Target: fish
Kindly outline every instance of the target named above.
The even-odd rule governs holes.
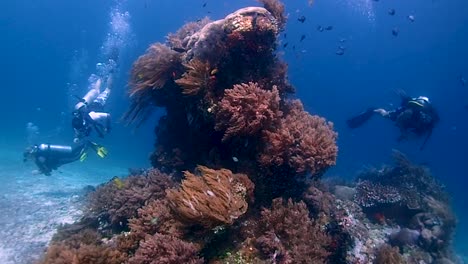
[[[233,156],[232,159],[233,161],[237,163],[239,161],[237,157]]]
[[[302,15],[302,16],[297,19],[299,22],[304,23],[306,19],[306,17]]]
[[[186,49],[178,47],[173,47],[172,49],[177,52],[181,53],[186,51]]]
[[[388,14],[392,16],[394,16],[396,12],[395,9],[389,9]]]
[[[324,29],[328,31],[329,31],[333,29],[333,26],[328,26]]]
[[[392,31],[392,35],[396,37],[397,35],[398,37],[399,32],[398,28],[393,28]]]
[[[335,54],[340,56],[343,55],[344,55],[344,50],[342,49],[338,49],[335,53]]]
[[[285,32],[283,35],[284,38],[287,38],[287,34]]]
[[[322,26],[318,25],[317,27],[317,31],[322,32],[324,31],[324,28]]]
[[[207,3],[205,2],[202,6],[203,8],[206,7]]]
[[[211,70],[210,75],[216,75],[218,72],[218,68],[213,68],[215,69]]]
[[[342,46],[337,47],[341,50],[345,50],[346,48],[343,46]]]
[[[341,43],[343,43],[347,41],[347,39],[346,38],[342,38],[338,41]]]
[[[412,22],[416,21],[415,20],[415,17],[413,15],[409,15],[407,18]]]
[[[311,6],[314,4],[315,0],[308,0],[308,5]]]
[[[300,43],[301,42],[307,37],[303,34],[300,39]]]
[[[118,189],[122,189],[125,185],[125,184],[121,179],[116,176],[117,177],[112,178],[112,180],[114,184],[117,188]]]
[[[286,48],[288,46],[288,42],[287,42],[283,44],[283,48]]]

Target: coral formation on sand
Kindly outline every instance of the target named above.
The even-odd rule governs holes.
[[[321,176],[336,163],[338,148],[336,144],[337,136],[332,123],[306,111],[300,101],[288,97],[295,91],[287,78],[287,66],[276,51],[278,34],[285,28],[286,18],[283,4],[278,0],[261,0],[265,7],[245,7],[215,21],[207,19],[189,23],[167,38],[167,44],[155,43],[133,63],[129,84],[130,107],[125,117],[127,121],[138,125],[146,119],[153,107],[163,107],[166,113],[155,125],[156,142],[150,158],[153,168],[124,178],[115,178],[99,187],[89,195],[88,205],[80,221],[60,228],[43,259],[43,263],[254,263],[396,263],[391,261],[439,261],[452,258],[449,247],[455,222],[443,189],[424,168],[410,163],[403,155],[397,155],[397,165],[379,170],[371,170],[361,175],[357,184],[338,185],[322,181]]]

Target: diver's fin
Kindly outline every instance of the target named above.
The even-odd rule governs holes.
[[[105,158],[108,154],[108,152],[106,148],[102,146],[99,146],[96,151],[97,155],[101,158]]]
[[[89,141],[90,146],[96,153],[100,158],[105,158],[108,154],[108,150],[104,147],[103,146],[91,141]]]
[[[369,120],[373,115],[375,112],[374,113],[375,108],[368,108],[367,110],[354,117],[350,118],[352,119],[347,120],[347,123],[348,127],[352,128],[356,128],[359,127]]]
[[[84,151],[81,155],[79,160],[81,161],[79,162],[83,162],[87,157],[87,153],[85,152]]]

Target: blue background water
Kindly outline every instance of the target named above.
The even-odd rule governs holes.
[[[366,165],[378,166],[390,161],[391,150],[396,148],[408,154],[412,160],[428,164],[436,177],[446,184],[452,196],[459,219],[456,246],[460,252],[468,252],[468,212],[464,209],[468,199],[466,192],[468,180],[467,138],[468,132],[468,85],[463,87],[459,76],[468,77],[468,2],[463,0],[381,0],[377,2],[369,0],[318,0],[310,7],[305,0],[291,0],[285,2],[290,19],[286,29],[287,36],[281,43],[288,43],[283,56],[290,65],[289,77],[297,89],[297,95],[311,113],[319,114],[334,122],[339,135],[339,157],[337,166],[329,171],[329,175],[351,178]],[[95,64],[101,59],[100,48],[109,30],[109,13],[116,1],[66,0],[16,0],[0,2],[0,82],[2,97],[0,108],[0,147],[17,152],[19,163],[22,149],[27,145],[26,122],[34,122],[41,131],[40,138],[56,143],[69,144],[73,133],[69,125],[71,93],[66,83],[77,82],[79,95],[84,94],[87,76],[95,71]],[[208,15],[215,20],[243,6],[259,4],[254,1],[142,0],[122,2],[122,9],[130,13],[131,43],[122,54],[120,68],[108,106],[114,117],[120,117],[128,105],[126,84],[131,63],[153,42],[162,41],[167,33],[175,31],[186,22]],[[345,119],[369,106],[389,107],[399,103],[398,97],[392,91],[396,89],[404,89],[411,95],[428,95],[438,109],[442,120],[425,149],[419,152],[419,142],[397,143],[398,131],[390,122],[376,118],[358,130],[349,130],[345,125]],[[148,155],[152,148],[154,140],[152,131],[157,114],[136,132],[124,126],[115,118],[114,130],[103,142],[111,150],[111,156],[101,166],[123,165],[128,167],[149,166]],[[317,25],[334,26],[333,30],[321,32],[316,30]],[[339,45],[347,47],[342,57],[335,54]],[[399,37],[394,37],[391,33],[393,27],[399,27]],[[395,16],[387,15],[390,8],[397,10]],[[296,20],[302,15],[307,18],[304,24]],[[411,14],[416,18],[412,24],[406,17]],[[303,33],[306,37],[304,41],[298,41]],[[346,43],[338,42],[345,37]]]

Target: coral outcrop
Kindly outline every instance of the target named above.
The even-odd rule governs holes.
[[[425,168],[412,164],[402,155],[397,155],[397,165],[379,170],[372,170],[359,176],[358,184],[338,185],[322,181],[321,176],[336,163],[338,148],[336,144],[337,136],[332,123],[307,111],[299,100],[290,99],[294,89],[287,79],[287,65],[276,52],[278,35],[285,28],[286,18],[283,4],[277,0],[261,0],[265,7],[245,7],[215,21],[205,19],[187,24],[175,33],[168,36],[166,43],[155,43],[133,63],[129,84],[130,107],[125,117],[128,122],[138,125],[146,119],[153,107],[162,107],[166,111],[155,126],[156,141],[150,158],[153,168],[125,178],[115,178],[90,193],[83,219],[73,224],[61,227],[44,258],[43,263],[161,263],[165,264],[194,263],[335,263],[389,263],[393,261],[439,261],[451,258],[449,247],[455,222],[444,191]]]

